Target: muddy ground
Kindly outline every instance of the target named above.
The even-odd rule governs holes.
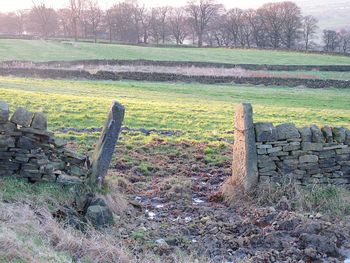
[[[171,255],[174,251],[180,250],[187,253],[206,257],[215,262],[343,262],[350,254],[350,219],[325,216],[319,213],[300,213],[293,210],[288,202],[282,200],[274,206],[262,206],[243,199],[230,207],[223,200],[219,190],[223,182],[231,173],[231,151],[229,147],[220,148],[221,159],[215,158],[214,150],[204,143],[175,142],[171,143],[157,139],[142,147],[134,148],[119,146],[116,163],[109,175],[113,190],[121,191],[126,197],[130,205],[126,212],[119,215],[115,228],[117,237],[123,239],[136,254],[151,251],[162,256],[165,262],[173,262]]]

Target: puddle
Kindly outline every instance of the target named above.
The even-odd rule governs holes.
[[[156,215],[157,214],[148,210],[145,211],[147,217],[151,220],[155,219]]]
[[[185,222],[188,223],[192,221],[192,218],[190,217],[185,217]]]
[[[206,202],[198,198],[194,198],[193,201],[195,204],[198,204]]]

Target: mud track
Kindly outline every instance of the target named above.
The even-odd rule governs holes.
[[[334,219],[330,222],[328,217],[303,214],[292,211],[284,205],[279,204],[273,207],[260,207],[243,200],[234,206],[230,207],[225,204],[221,198],[220,188],[225,179],[231,174],[231,163],[229,159],[232,153],[229,149],[222,149],[220,154],[226,156],[229,160],[216,164],[208,162],[205,157],[206,143],[170,143],[160,140],[155,140],[141,148],[130,150],[123,148],[118,150],[122,152],[116,162],[115,168],[110,174],[119,177],[118,187],[128,198],[130,202],[135,208],[132,212],[122,217],[117,226],[123,239],[136,251],[145,251],[151,249],[165,258],[165,262],[172,262],[167,256],[177,249],[191,253],[209,257],[215,262],[344,262],[345,254],[350,251],[350,219]],[[149,170],[140,169],[141,162],[149,164]],[[127,155],[133,162],[127,161],[123,156]]]

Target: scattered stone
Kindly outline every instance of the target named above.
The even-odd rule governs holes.
[[[56,181],[59,185],[60,184],[67,186],[78,185],[83,183],[83,180],[80,179],[74,176],[70,176],[65,174],[62,174],[58,176]]]
[[[291,206],[289,200],[288,201],[287,197],[283,196],[279,202],[278,203],[276,207],[276,209],[280,210],[284,210],[289,211],[291,210]]]
[[[301,234],[299,239],[302,247],[307,248],[311,248],[316,249],[319,253],[323,253],[329,255],[327,256],[337,257],[339,256],[339,252],[337,247],[335,243],[333,242],[328,238],[324,236],[313,234]]]
[[[93,205],[94,206],[89,206],[86,213],[86,218],[92,225],[98,229],[101,228],[106,227],[113,224],[114,222],[113,215],[109,208],[105,206]]]
[[[92,200],[90,204],[90,206],[100,206],[107,207],[107,204],[104,198],[99,197],[92,199]]]
[[[54,146],[58,148],[62,148],[62,147],[66,146],[67,142],[67,141],[61,138],[60,138],[54,137],[56,138],[52,138],[52,142]]]

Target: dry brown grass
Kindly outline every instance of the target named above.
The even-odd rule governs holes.
[[[131,258],[119,242],[108,235],[98,232],[93,229],[89,229],[86,233],[79,232],[69,227],[65,227],[53,219],[49,211],[41,207],[34,207],[30,205],[21,203],[11,204],[0,203],[0,228],[3,233],[0,237],[0,248],[7,248],[0,251],[0,261],[5,260],[10,261],[15,259],[27,262],[67,262],[58,255],[65,254],[74,260],[100,263],[105,262],[114,262],[127,263],[132,262]],[[38,249],[41,253],[36,253]]]
[[[282,199],[287,200],[290,204],[293,210],[305,213],[321,213],[333,217],[341,217],[350,215],[350,191],[347,189],[339,186],[331,185],[316,185],[300,186],[291,181],[287,181],[279,184],[270,184],[262,185],[257,188],[255,193],[251,196],[250,200],[260,206],[275,205]]]

